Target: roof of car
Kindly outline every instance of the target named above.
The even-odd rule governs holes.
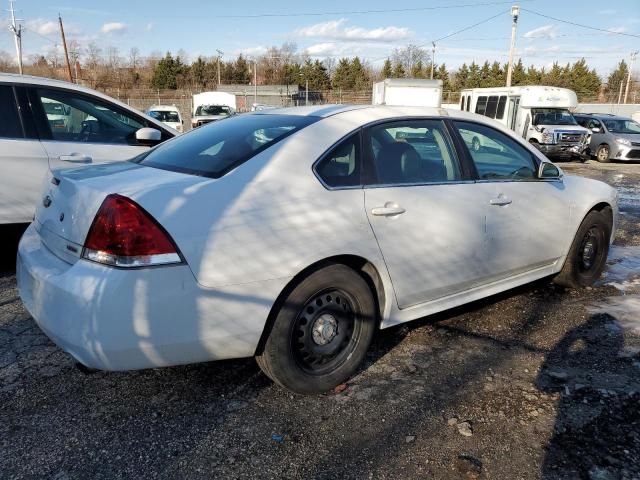
[[[315,105],[307,106],[290,107],[270,109],[253,112],[253,114],[260,115],[269,115],[280,114],[304,116],[327,117],[349,111],[364,109],[374,107],[371,105],[358,105],[336,104]]]
[[[575,115],[573,116],[579,116],[590,117],[600,119],[618,119],[622,120],[622,119],[626,120],[630,118],[625,116],[613,114],[605,113],[589,113],[577,112],[573,114]]]

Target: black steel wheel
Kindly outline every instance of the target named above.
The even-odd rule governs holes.
[[[611,221],[610,212],[591,211],[586,216],[578,230],[561,271],[554,280],[555,283],[572,288],[578,288],[592,285],[600,276],[604,268],[608,254],[611,229]]]
[[[256,359],[263,372],[277,383],[297,393],[310,394],[324,392],[342,383],[354,373],[364,358],[372,338],[377,321],[375,301],[369,286],[361,274],[344,265],[331,265],[315,271],[296,285],[283,300],[262,350],[258,352]]]

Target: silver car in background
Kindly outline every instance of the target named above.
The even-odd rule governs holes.
[[[591,154],[600,162],[608,162],[612,160],[640,160],[640,124],[630,118],[611,114],[587,114],[582,113],[573,115],[580,125],[591,130],[592,134],[590,145]]]

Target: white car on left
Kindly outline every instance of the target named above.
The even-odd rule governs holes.
[[[57,170],[85,164],[96,164],[129,159],[147,150],[152,146],[178,135],[177,131],[106,95],[68,82],[24,75],[0,74],[0,109],[3,120],[0,124],[0,163],[2,170],[0,181],[0,225],[32,222],[36,203],[42,200],[40,196],[42,180],[50,169]]]
[[[184,121],[178,108],[174,105],[152,105],[147,111],[147,115],[159,121],[181,133],[183,132]]]

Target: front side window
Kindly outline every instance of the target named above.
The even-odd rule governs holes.
[[[46,117],[45,136],[57,141],[115,144],[125,144],[136,145],[135,131],[148,125],[127,112],[97,99],[74,92],[59,90],[37,89],[36,93]]]
[[[232,169],[297,131],[319,120],[319,117],[290,115],[242,114],[195,129],[169,142],[162,144],[135,160],[144,165],[171,171],[215,178],[219,178]]]
[[[482,125],[469,122],[453,121],[468,149],[479,176],[480,180],[528,180],[536,178],[536,165],[532,153],[509,136],[492,128]]]
[[[337,187],[358,186],[361,184],[360,177],[361,162],[360,161],[360,135],[357,133],[352,135],[335,147],[320,161],[316,167],[316,172],[326,185],[330,187]]]
[[[8,85],[2,85],[0,88],[0,117],[2,120],[0,123],[0,138],[23,138],[23,133],[13,90],[12,86]]]
[[[460,180],[460,172],[456,158],[443,122],[439,120],[407,120],[378,125],[370,128],[369,132],[370,150],[373,155],[373,162],[376,172],[378,184],[386,185],[434,183]]]
[[[476,103],[475,113],[483,115],[485,115],[486,110],[488,101],[488,97],[486,96],[479,96]]]

